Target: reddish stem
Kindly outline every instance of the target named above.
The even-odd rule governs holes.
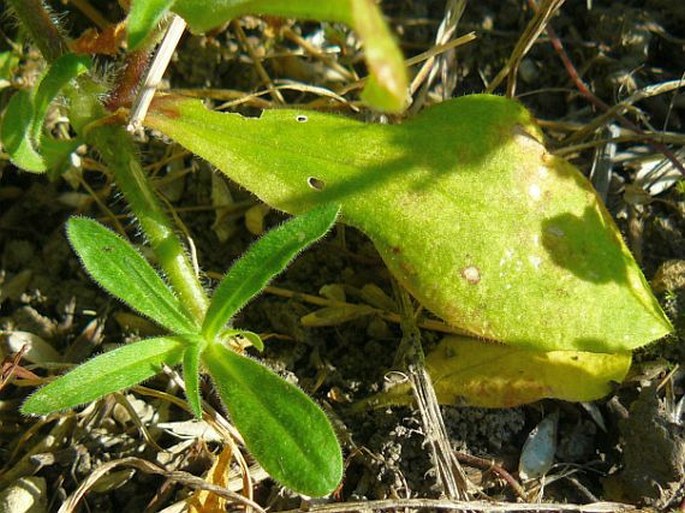
[[[127,54],[125,63],[117,78],[116,84],[110,93],[105,103],[105,107],[112,112],[116,111],[118,108],[130,105],[134,98],[143,76],[148,66],[150,55],[149,50],[145,49],[139,49],[131,52]]]

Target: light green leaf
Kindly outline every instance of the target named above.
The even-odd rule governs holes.
[[[129,50],[136,50],[145,40],[148,35],[153,31],[164,15],[170,8],[174,4],[174,0],[133,0],[131,6],[128,16],[127,21],[128,44]]]
[[[94,280],[110,293],[128,304],[132,308],[177,334],[197,332],[197,328],[182,306],[167,285],[151,266],[128,242],[95,221],[87,218],[74,217],[67,222],[67,235],[72,245],[82,261],[84,266]]]
[[[46,163],[43,157],[42,144],[42,127],[49,105],[65,86],[74,78],[88,70],[90,60],[86,57],[73,54],[66,54],[53,63],[41,80],[35,91],[19,91],[11,98],[2,121],[1,135],[2,143],[14,164],[27,171],[36,172],[44,172],[54,160],[64,158],[55,154],[55,149],[71,152],[73,147],[70,143],[50,145],[50,161]]]
[[[162,364],[173,366],[179,363],[182,357],[184,344],[180,339],[165,337],[147,339],[121,347],[100,355],[77,367],[68,373],[38,390],[28,398],[21,408],[22,413],[39,415],[77,406],[97,399],[103,396],[135,385],[153,376],[162,370]]]
[[[212,376],[219,392],[226,405],[232,420],[240,432],[252,454],[269,474],[284,485],[300,493],[312,496],[321,496],[332,492],[342,479],[342,455],[333,429],[325,413],[299,389],[251,359],[241,356],[217,343],[210,343],[203,357],[203,362]]]
[[[70,83],[75,78],[88,71],[91,63],[89,57],[81,55],[71,54],[65,54],[54,62],[49,68],[41,80],[37,88],[33,102],[34,104],[34,137],[39,141],[40,131],[50,103],[58,96],[62,89]]]
[[[15,93],[10,99],[7,107],[3,116],[1,130],[2,144],[10,159],[16,166],[26,171],[39,173],[46,171],[46,166],[32,139],[34,120],[34,110],[31,93],[27,90],[22,90]]]
[[[233,265],[215,291],[201,330],[208,340],[213,340],[224,326],[249,300],[262,291],[264,287],[292,261],[298,253],[322,237],[331,228],[337,216],[338,208],[334,205],[326,205],[305,213],[288,221],[267,233],[258,241]]]
[[[186,388],[186,397],[192,412],[197,419],[201,419],[202,415],[201,398],[199,384],[200,386],[200,370],[199,366],[201,353],[207,345],[199,336],[198,340],[188,345],[183,356],[183,376]]]
[[[343,220],[368,234],[391,271],[421,303],[451,324],[485,338],[545,350],[576,350],[612,353],[630,350],[665,335],[672,329],[611,218],[585,178],[573,166],[545,151],[541,133],[528,111],[515,101],[491,95],[474,95],[438,104],[400,125],[371,125],[342,117],[298,110],[266,110],[259,119],[208,111],[199,101],[169,97],[156,102],[146,122],[208,161],[270,205],[294,214],[328,203],[340,204]]]
[[[406,108],[408,99],[408,84],[402,55],[382,17],[381,12],[372,0],[297,0],[177,0],[172,9],[183,17],[194,31],[202,32],[216,27],[234,18],[247,14],[269,15],[345,23],[356,30],[365,48],[365,56],[370,76],[362,96],[367,103],[377,109],[392,112],[400,112]]]

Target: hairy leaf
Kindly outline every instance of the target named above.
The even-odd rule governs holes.
[[[128,44],[129,50],[135,50],[143,43],[148,35],[153,31],[164,15],[174,3],[174,0],[133,0],[128,16],[127,21]]]
[[[68,221],[67,232],[70,242],[81,259],[84,266],[94,280],[110,293],[128,304],[132,308],[175,333],[191,333],[197,331],[196,326],[168,286],[146,260],[127,242],[110,230],[91,219],[75,217]]]
[[[184,18],[193,30],[201,32],[214,28],[234,18],[247,14],[269,15],[345,23],[355,29],[364,45],[366,62],[370,72],[370,76],[363,93],[364,100],[376,109],[392,112],[400,112],[407,106],[408,88],[406,73],[402,55],[382,17],[381,13],[372,0],[297,0],[177,0],[172,9]]]
[[[14,94],[10,99],[2,119],[1,133],[2,144],[10,159],[16,166],[26,171],[35,172],[42,172],[46,171],[46,166],[32,139],[34,122],[34,110],[31,92],[23,89]]]
[[[202,419],[202,412],[200,390],[200,368],[199,368],[201,353],[204,349],[205,345],[203,340],[198,340],[196,343],[188,344],[183,356],[183,376],[186,388],[186,398],[193,413],[197,419]]]
[[[263,290],[266,285],[290,263],[297,254],[326,234],[335,221],[339,208],[334,205],[326,205],[298,216],[269,231],[257,242],[233,265],[217,288],[215,292],[203,323],[202,332],[208,340],[214,339],[221,329],[250,299]]]
[[[88,70],[90,60],[86,57],[73,54],[66,54],[53,63],[41,80],[35,90],[25,90],[17,92],[10,100],[2,120],[1,133],[2,143],[13,163],[22,169],[32,172],[44,172],[55,160],[64,159],[64,154],[56,155],[57,149],[67,155],[73,151],[74,145],[69,143],[61,144],[51,144],[50,149],[50,158],[46,163],[42,149],[42,127],[49,105],[66,85],[74,78]]]
[[[585,178],[571,165],[547,152],[541,142],[542,137],[530,114],[518,102],[491,95],[474,95],[438,104],[400,125],[372,125],[337,116],[298,110],[265,111],[259,119],[208,111],[199,101],[167,97],[156,102],[147,123],[207,160],[272,206],[295,214],[329,202],[340,205],[343,220],[370,236],[390,270],[424,305],[451,324],[485,338],[545,350],[575,350],[610,353],[627,351],[667,334],[672,329],[611,218]]]
[[[300,493],[312,496],[322,496],[334,490],[342,478],[342,455],[334,432],[328,419],[321,409],[299,389],[256,362],[232,351],[217,343],[210,343],[203,357],[203,362],[212,376],[234,423],[243,437],[248,448],[256,459],[271,476],[286,486]]]
[[[162,370],[162,363],[171,366],[178,364],[182,357],[184,345],[180,339],[165,337],[147,339],[121,347],[100,355],[77,367],[68,373],[38,390],[28,398],[21,408],[22,413],[39,415],[77,406],[99,398],[103,396],[135,385],[153,376]]]

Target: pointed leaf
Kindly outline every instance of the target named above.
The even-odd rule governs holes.
[[[153,31],[164,15],[174,3],[174,0],[133,0],[127,19],[128,44],[129,50],[136,50],[145,40],[148,35]]]
[[[342,479],[342,455],[333,429],[325,413],[299,389],[256,362],[232,351],[217,343],[212,343],[202,357],[212,377],[233,421],[243,437],[248,448],[256,459],[271,476],[286,486],[300,493],[312,496],[322,496],[334,490]]]
[[[223,326],[253,297],[260,292],[278,274],[283,271],[297,254],[326,234],[335,221],[339,209],[334,205],[326,205],[289,220],[266,234],[258,241],[233,265],[217,288],[215,292],[203,323],[202,332],[208,340],[214,339]]]
[[[294,214],[324,203],[340,203],[343,220],[368,234],[391,271],[425,306],[450,323],[484,338],[546,350],[577,350],[612,353],[630,350],[665,335],[672,329],[611,218],[585,178],[570,164],[548,153],[540,142],[542,136],[529,113],[518,102],[491,95],[474,95],[437,104],[401,125],[372,125],[337,116],[293,110],[265,111],[259,119],[207,111],[198,101],[168,97],[157,102],[146,119],[148,124],[207,160],[272,206]]]
[[[263,352],[264,348],[264,343],[260,336],[254,332],[248,331],[240,330],[238,335],[244,338],[259,352]]]
[[[183,17],[193,30],[201,32],[214,28],[234,18],[247,14],[269,15],[345,23],[356,31],[364,45],[366,60],[370,75],[362,96],[367,103],[377,109],[392,112],[400,112],[406,108],[408,100],[408,84],[402,55],[394,40],[375,3],[368,0],[328,0],[324,2],[317,0],[224,0],[219,2],[212,0],[177,0],[172,9]]]
[[[179,363],[182,357],[184,344],[180,339],[165,337],[147,339],[121,347],[100,355],[77,367],[65,375],[41,388],[28,398],[21,408],[22,413],[40,415],[77,406],[97,399],[103,396],[135,385],[159,373],[162,369],[162,364],[173,366]]]
[[[201,353],[206,345],[198,341],[197,343],[189,344],[184,353],[183,358],[183,376],[186,388],[186,397],[192,412],[198,420],[202,418],[202,412],[200,390],[200,371],[199,366]]]
[[[174,333],[191,333],[197,330],[193,322],[185,312],[182,305],[159,275],[142,256],[127,242],[110,230],[91,219],[75,217],[69,220],[67,226],[67,235],[76,252],[82,260],[84,266],[94,280],[110,293],[121,300],[140,313],[147,316]]]

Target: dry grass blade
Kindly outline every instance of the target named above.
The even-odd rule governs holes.
[[[422,103],[439,72],[441,73],[443,100],[451,96],[456,86],[456,71],[455,66],[449,67],[448,62],[454,58],[454,49],[438,56],[430,57],[423,65],[410,85],[410,94],[414,95],[422,84],[421,94],[414,102],[412,109],[417,110]],[[448,43],[455,33],[460,19],[464,11],[466,4],[465,0],[449,0],[446,5],[444,18],[439,26],[435,41],[437,46]]]
[[[396,289],[402,312],[402,326],[403,336],[397,354],[396,363],[406,368],[413,392],[422,420],[426,441],[430,445],[437,470],[438,481],[447,497],[454,500],[469,500],[472,486],[465,474],[450,443],[433,384],[424,366],[424,357],[420,333],[414,321],[414,313],[408,293],[397,284]]]
[[[507,93],[507,97],[513,98],[515,96],[516,82],[516,75],[520,64],[522,60],[529,51],[542,32],[544,31],[551,18],[563,4],[565,0],[545,0],[537,10],[525,29],[514,48],[510,56],[508,61],[493,80],[487,87],[487,92],[492,93],[502,82],[508,76]]]
[[[215,494],[233,503],[240,504],[261,513],[267,513],[260,506],[248,498],[222,487],[208,483],[202,479],[186,472],[180,471],[169,471],[154,463],[135,457],[126,457],[106,463],[95,470],[61,506],[57,513],[73,513],[83,497],[95,484],[100,478],[113,469],[119,467],[132,467],[146,473],[160,475],[171,481],[173,481],[196,490],[204,490]]]
[[[435,511],[441,510],[460,512],[503,513],[526,513],[530,512],[545,513],[617,513],[639,512],[633,505],[613,502],[600,502],[582,505],[541,503],[531,504],[518,504],[495,502],[471,501],[454,501],[446,499],[417,499],[393,499],[335,504],[329,504],[309,507],[305,510],[309,513],[349,513],[362,511],[366,513],[404,508],[410,508],[414,510],[423,509]],[[302,513],[302,509],[284,511],[280,513]]]

